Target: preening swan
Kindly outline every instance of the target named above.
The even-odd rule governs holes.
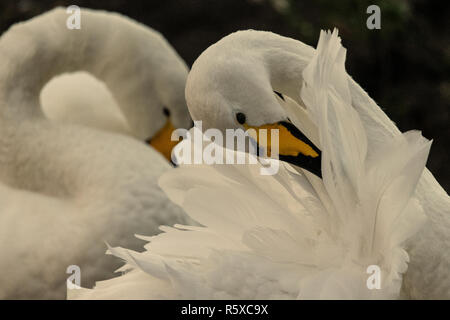
[[[80,30],[70,30],[58,24],[69,15],[62,9],[55,9],[46,22],[51,25],[41,32],[47,32],[45,41],[58,42],[50,38],[52,33],[58,31],[61,37],[68,37],[67,42],[61,42],[62,47],[55,54],[75,56],[81,55],[90,56],[77,59],[64,67],[63,72],[86,71],[105,83],[107,88],[112,93],[112,97],[108,96],[102,84],[82,73],[61,76],[51,81],[44,89],[42,93],[43,108],[47,116],[52,119],[130,134],[142,141],[147,140],[170,160],[170,151],[174,144],[171,140],[157,141],[167,136],[165,130],[169,131],[179,127],[186,128],[192,126],[184,96],[184,91],[188,68],[184,62],[161,34],[154,30],[118,14],[85,9],[81,9],[81,22],[82,26]],[[90,39],[96,39],[94,48],[82,44]],[[77,42],[81,47],[74,47],[68,41]],[[56,17],[60,19],[57,25],[52,25]],[[106,24],[99,29],[101,22]]]
[[[134,233],[156,233],[159,225],[185,221],[186,217],[181,209],[169,201],[157,184],[158,177],[172,167],[159,153],[133,138],[75,125],[55,123],[45,117],[41,109],[39,98],[42,87],[53,77],[62,73],[85,70],[104,82],[113,94],[129,125],[140,139],[157,136],[161,128],[170,123],[177,127],[188,127],[191,122],[181,93],[186,77],[186,66],[160,35],[119,15],[82,9],[82,30],[67,30],[66,25],[67,13],[62,9],[56,9],[28,21],[15,25],[1,37],[0,42],[0,178],[0,253],[0,298],[63,298],[66,293],[67,266],[74,265],[81,267],[81,285],[90,286],[94,280],[109,278],[118,263],[105,255],[105,242],[140,249],[142,242],[133,237]],[[164,114],[164,108],[170,109],[170,117]]]
[[[289,119],[321,150],[321,179],[306,170],[285,164],[275,176],[261,176],[257,165],[186,166],[162,176],[159,183],[172,200],[182,206],[190,216],[205,227],[178,226],[161,228],[165,233],[155,236],[141,238],[149,241],[145,252],[139,253],[120,248],[110,248],[111,253],[125,260],[128,273],[115,279],[99,282],[93,290],[70,290],[70,298],[242,298],[246,299],[289,298],[336,298],[359,299],[384,298],[450,298],[449,263],[450,199],[429,172],[424,168],[431,143],[416,132],[401,134],[383,112],[347,74],[344,67],[345,52],[336,33],[322,33],[316,50],[297,41],[266,32],[242,31],[228,36],[206,50],[196,61],[189,75],[186,90],[187,102],[194,119],[203,119],[204,128],[228,128],[274,126]],[[374,288],[369,277],[375,268],[381,272],[380,286]],[[281,105],[273,93],[274,90],[295,100]],[[280,154],[285,142],[280,138]],[[296,164],[298,156],[293,156],[290,161]]]
[[[248,124],[254,127],[279,122],[288,118],[320,149],[317,131],[311,123],[313,118],[305,108],[280,107],[273,94],[274,90],[291,98],[301,106],[305,107],[300,88],[304,80],[303,71],[315,54],[315,49],[298,41],[267,32],[245,31],[229,35],[203,52],[194,64],[190,72],[186,86],[186,99],[193,119],[203,119],[203,127],[235,128],[240,126],[235,116],[240,108],[245,113]],[[411,262],[404,280],[404,292],[414,298],[441,298],[450,297],[450,208],[450,198],[426,168],[420,179],[414,195],[420,202],[428,219],[425,225],[407,246]],[[358,84],[348,76],[349,92],[353,108],[357,111],[366,131],[368,150],[367,158],[374,158],[373,151],[390,144],[400,133],[394,124]],[[322,182],[308,172],[304,172],[308,179],[317,191],[323,202],[327,202],[324,195]],[[284,142],[280,138],[280,155],[282,156]],[[296,157],[291,162],[296,163]],[[220,113],[220,117],[213,116]]]

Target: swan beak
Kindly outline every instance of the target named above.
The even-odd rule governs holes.
[[[171,163],[171,154],[173,147],[178,144],[179,141],[172,141],[171,138],[172,133],[175,129],[169,118],[168,118],[164,126],[156,133],[154,137],[146,141],[150,144],[150,145],[158,151]]]
[[[279,138],[278,146],[279,150],[279,159],[307,170],[322,179],[321,166],[321,151],[295,126],[291,123],[286,121],[281,121],[273,124],[268,124],[256,127],[245,124],[243,125],[249,134],[251,136],[256,140],[259,146],[265,148],[268,156],[271,156],[271,146],[272,142],[271,135],[271,129],[275,129],[278,130]],[[259,139],[259,129],[266,129],[266,137]]]

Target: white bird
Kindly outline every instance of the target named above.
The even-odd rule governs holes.
[[[204,128],[275,127],[286,126],[291,135],[298,138],[302,132],[321,149],[321,154],[306,162],[303,143],[312,143],[304,139],[296,144],[287,133],[280,130],[280,154],[298,146],[298,155],[287,158],[292,164],[301,163],[324,178],[319,178],[306,170],[283,166],[275,176],[260,176],[259,165],[207,165],[182,167],[176,174],[169,172],[161,177],[160,184],[172,200],[182,206],[190,216],[205,227],[178,226],[161,228],[165,233],[152,237],[141,237],[149,242],[144,253],[138,253],[120,248],[110,248],[110,252],[128,262],[121,270],[128,271],[124,276],[98,283],[93,290],[70,290],[69,298],[204,298],[262,299],[285,298],[340,298],[355,299],[388,298],[450,298],[449,265],[450,199],[425,168],[430,143],[417,132],[409,132],[402,135],[382,111],[347,74],[344,67],[345,53],[336,34],[322,33],[317,50],[291,39],[267,32],[243,31],[228,36],[206,50],[196,61],[189,75],[186,90],[187,102],[194,119],[202,119]],[[289,102],[282,108],[273,94],[273,90],[293,98],[300,106]],[[314,160],[321,157],[321,171],[317,172]],[[288,115],[296,127],[286,124]]]
[[[62,9],[56,9],[28,21],[15,25],[1,37],[0,42],[0,179],[0,271],[0,298],[63,298],[66,293],[66,269],[72,264],[81,268],[81,285],[90,286],[94,280],[110,278],[118,262],[105,256],[105,242],[140,249],[143,242],[136,239],[132,234],[147,232],[156,233],[158,225],[186,221],[184,211],[169,201],[157,184],[158,176],[172,168],[160,154],[136,139],[83,126],[52,122],[43,115],[39,99],[42,87],[53,77],[63,73],[84,70],[104,82],[112,93],[131,129],[140,140],[159,135],[171,123],[177,127],[190,127],[190,118],[184,101],[184,84],[187,74],[186,66],[161,35],[120,15],[88,10],[81,10],[81,30],[69,30],[65,24],[69,15]],[[164,108],[170,109],[170,117],[164,114]]]

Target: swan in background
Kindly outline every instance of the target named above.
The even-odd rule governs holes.
[[[82,43],[83,38],[97,37],[97,45],[93,48],[84,47],[85,55],[91,54],[102,59],[87,58],[84,65],[79,65],[79,61],[74,62],[72,69],[66,69],[65,72],[80,71],[70,74],[56,75],[55,79],[50,79],[42,89],[41,98],[43,112],[48,118],[66,123],[80,124],[99,129],[103,129],[133,136],[142,141],[147,141],[170,161],[170,152],[175,143],[170,140],[171,131],[178,127],[190,128],[191,122],[184,96],[184,91],[188,70],[186,64],[160,33],[128,18],[115,13],[105,13],[82,8],[81,13],[81,30],[66,29],[59,33]],[[102,29],[104,33],[96,32],[88,37],[87,33],[93,33],[94,25],[88,30],[90,22],[106,14],[110,23]],[[69,46],[59,49],[60,54],[75,56],[80,54],[79,49]],[[70,16],[61,9],[56,9],[57,14],[66,17]],[[116,46],[125,46],[122,50],[117,50]],[[99,64],[93,68],[89,64]],[[114,64],[115,68],[105,68]],[[117,26],[118,30],[113,29]]]
[[[105,242],[141,249],[143,242],[133,237],[134,233],[157,233],[159,225],[187,221],[183,210],[168,200],[157,184],[158,177],[172,167],[157,151],[131,137],[71,124],[55,123],[44,116],[40,103],[40,90],[53,77],[63,73],[84,70],[106,84],[120,107],[130,128],[140,140],[158,136],[167,126],[190,127],[190,120],[182,90],[186,77],[186,66],[164,39],[157,33],[120,15],[85,9],[81,10],[82,30],[70,30],[66,28],[67,13],[62,9],[56,9],[30,20],[13,26],[0,39],[0,178],[0,271],[0,298],[64,298],[66,294],[66,269],[72,264],[81,268],[81,285],[88,286],[100,278],[107,279],[118,266],[117,262],[105,255]]]
[[[119,278],[98,282],[93,290],[69,290],[69,298],[81,299],[166,298],[266,299],[287,298],[315,299],[430,298],[450,298],[449,268],[450,200],[425,167],[431,143],[415,131],[401,134],[381,110],[347,74],[344,67],[345,53],[336,32],[332,34],[322,32],[317,51],[297,41],[267,32],[243,31],[229,35],[208,49],[198,58],[190,72],[186,88],[187,102],[194,119],[203,119],[203,128],[285,127],[288,132],[281,130],[280,151],[293,166],[285,163],[275,176],[261,176],[258,165],[202,165],[181,167],[176,173],[168,172],[161,177],[160,184],[169,197],[204,227],[182,226],[160,228],[166,232],[156,236],[139,238],[149,241],[145,252],[139,253],[117,247],[108,250],[127,262],[120,270],[129,272]],[[303,143],[313,144],[322,151],[314,157],[306,154],[300,143],[296,145],[288,133],[296,137],[309,137]],[[381,288],[370,290],[373,270],[379,267]],[[280,104],[274,90],[293,99]],[[285,153],[297,147],[298,155]],[[320,172],[312,173],[320,160]]]

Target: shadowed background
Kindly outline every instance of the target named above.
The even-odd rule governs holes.
[[[161,32],[190,66],[201,52],[227,34],[241,29],[255,29],[271,31],[300,40],[312,46],[317,45],[320,29],[338,28],[344,45],[348,49],[346,66],[349,73],[384,110],[402,131],[414,129],[422,130],[424,136],[434,140],[427,166],[446,190],[450,191],[450,144],[450,76],[450,10],[449,1],[403,0],[343,0],[339,1],[265,0],[162,0],[142,1],[112,0],[108,1],[20,0],[3,0],[0,4],[0,33],[4,32],[13,23],[31,18],[56,6],[68,6],[73,4],[83,7],[120,12]],[[366,26],[367,14],[366,9],[371,3],[381,7],[381,30],[368,30]]]

